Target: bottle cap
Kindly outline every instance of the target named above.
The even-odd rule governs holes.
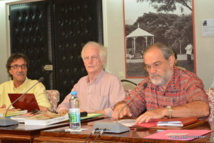
[[[76,97],[77,93],[76,91],[71,91],[70,95],[71,93],[71,95]]]

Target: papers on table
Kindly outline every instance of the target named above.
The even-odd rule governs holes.
[[[135,128],[135,127],[140,128],[150,128],[165,129],[169,129],[187,127],[189,125],[199,124],[202,121],[197,121],[199,120],[195,117],[190,117],[186,118],[174,118],[166,119],[168,118],[162,119],[158,119],[152,120],[146,123],[141,123],[135,124],[135,119],[124,119],[117,121],[120,123],[128,127]]]
[[[134,119],[121,119],[123,120],[118,120],[119,123],[125,126],[130,127],[134,125],[135,125],[135,121],[137,120]]]
[[[9,109],[7,113],[7,117],[18,115],[24,114],[27,113],[27,110],[23,110],[13,109]],[[1,108],[0,111],[0,117],[5,117],[5,114],[7,109],[5,108]]]
[[[183,126],[182,122],[180,121],[159,121],[161,122],[157,122],[157,126],[174,126],[179,127]]]
[[[44,126],[52,124],[57,123],[68,120],[69,119],[68,114],[62,115],[49,112],[46,112],[46,113],[33,116],[33,117],[26,118],[25,121],[25,125],[46,125]]]
[[[205,136],[204,135],[211,132],[210,130],[167,130],[163,131],[150,135],[144,138],[149,139],[154,139],[171,140],[186,140],[184,141],[192,140],[198,138],[205,138]]]

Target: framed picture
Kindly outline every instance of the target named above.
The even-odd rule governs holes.
[[[139,78],[147,76],[147,72],[144,70],[143,59],[143,53],[147,46],[156,42],[162,42],[172,47],[176,54],[177,62],[177,66],[180,66],[190,71],[194,72],[194,57],[193,36],[192,7],[192,0],[186,0],[180,1],[172,0],[168,1],[164,0],[123,0],[124,12],[124,25],[125,55],[125,60],[126,78]]]

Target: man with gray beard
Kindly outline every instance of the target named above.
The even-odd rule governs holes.
[[[204,90],[204,86],[201,79],[198,78],[195,74],[184,69],[179,68],[175,66],[175,57],[172,48],[162,43],[158,42],[151,45],[145,50],[143,60],[144,58],[144,69],[148,72],[149,76],[139,83],[138,85],[130,94],[126,99],[117,103],[113,108],[114,112],[112,117],[116,119],[126,116],[139,117],[136,119],[136,123],[148,122],[153,119],[158,119],[166,117],[170,118],[175,117],[199,117],[197,118],[205,117],[209,115],[209,111],[208,98]],[[132,101],[122,110],[121,109],[130,101],[131,97],[134,97]]]

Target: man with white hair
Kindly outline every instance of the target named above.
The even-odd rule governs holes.
[[[125,97],[125,93],[122,85],[119,79],[115,76],[103,70],[106,62],[107,55],[106,48],[102,45],[92,41],[89,41],[83,48],[81,54],[84,64],[85,67],[88,74],[88,75],[83,77],[79,80],[77,84],[75,84],[72,90],[73,91],[77,91],[77,95],[80,101],[80,107],[81,111],[101,113],[106,115],[110,117],[112,114],[112,108],[110,107],[113,107],[115,103],[124,99]],[[63,114],[68,113],[70,107],[69,105],[69,101],[71,96],[72,95],[68,94],[62,103],[58,106],[57,111],[58,113]]]

